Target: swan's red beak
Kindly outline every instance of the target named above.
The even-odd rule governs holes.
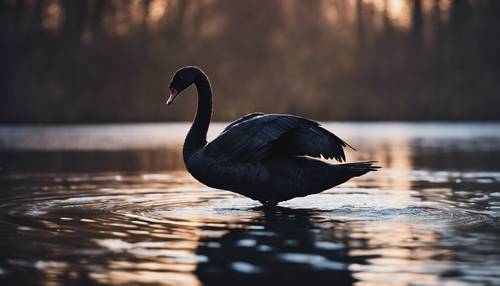
[[[175,88],[171,88],[171,93],[166,103],[168,105],[172,104],[173,103],[175,99],[178,94],[177,90]]]

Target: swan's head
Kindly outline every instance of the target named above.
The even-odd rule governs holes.
[[[191,66],[187,67],[184,67],[176,71],[169,85],[170,95],[167,101],[167,105],[172,104],[178,95],[192,84],[193,84],[201,72],[199,68]]]

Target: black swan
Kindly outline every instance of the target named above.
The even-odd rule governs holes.
[[[360,176],[379,167],[373,165],[374,161],[340,164],[331,164],[310,157],[333,158],[340,162],[345,161],[344,147],[353,148],[337,136],[323,128],[317,122],[293,115],[252,113],[244,116],[228,125],[219,136],[207,144],[206,137],[212,114],[212,91],[208,78],[203,71],[196,67],[183,67],[175,73],[169,85],[171,93],[166,105],[171,105],[181,92],[194,83],[198,92],[198,103],[196,115],[183,145],[183,158],[188,172],[195,178],[210,187],[232,191],[271,206],[283,201],[320,192],[345,182],[354,177]]]

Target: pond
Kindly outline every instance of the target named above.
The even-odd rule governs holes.
[[[382,169],[321,193],[280,203],[277,208],[262,208],[259,203],[233,193],[207,187],[195,181],[184,169],[181,154],[181,146],[189,125],[183,123],[83,126],[0,126],[0,285],[7,285],[364,285],[500,285],[500,124],[450,123],[324,123],[326,127],[358,149],[347,153],[348,161],[377,160]],[[224,124],[212,124],[210,138],[222,130]]]

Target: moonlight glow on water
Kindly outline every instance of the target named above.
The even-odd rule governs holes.
[[[197,183],[183,170],[180,147],[187,124],[147,124],[74,127],[0,127],[0,233],[0,281],[2,285],[27,284],[70,285],[255,285],[259,284],[302,285],[308,283],[323,285],[499,285],[500,279],[497,269],[500,261],[500,125],[448,124],[326,124],[327,128],[354,145],[360,151],[347,153],[349,161],[376,159],[383,169],[319,194],[284,202],[274,209],[261,209],[259,203],[232,193],[209,188]],[[213,131],[220,131],[223,125],[215,125]]]

